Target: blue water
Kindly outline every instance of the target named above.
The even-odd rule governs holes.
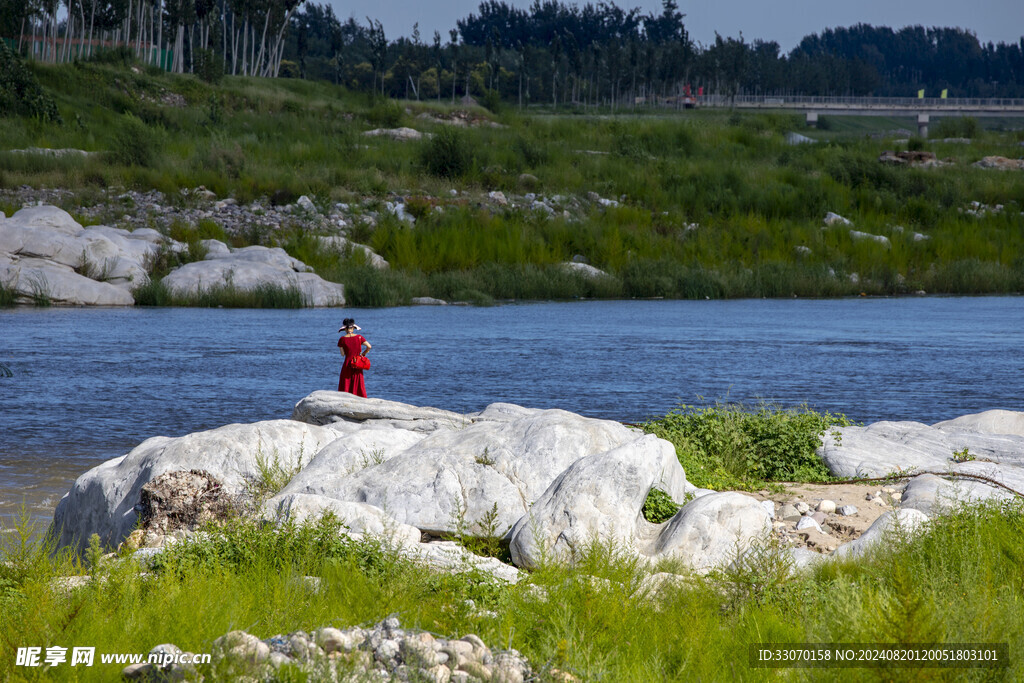
[[[459,411],[477,411],[493,401],[507,401],[533,407],[558,407],[592,416],[631,421],[665,413],[680,402],[765,400],[845,413],[854,420],[910,419],[929,423],[991,408],[1024,409],[1024,298],[1018,297],[813,300],[633,301],[520,304],[483,308],[453,306],[362,310],[22,309],[0,311],[0,361],[10,366],[14,377],[0,379],[0,515],[23,498],[41,509],[50,508],[78,474],[154,435],[178,435],[230,423],[289,417],[294,403],[315,389],[336,389],[340,361],[336,331],[342,318],[353,315],[374,347],[366,384],[371,396]]]

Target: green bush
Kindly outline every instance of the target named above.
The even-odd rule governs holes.
[[[643,505],[642,512],[644,519],[652,523],[660,524],[671,518],[678,512],[680,505],[674,501],[667,493],[662,490],[654,487],[648,494]]]
[[[404,110],[398,102],[390,99],[378,99],[372,107],[366,114],[366,118],[369,123],[376,126],[386,128],[395,128],[400,126],[404,118]]]
[[[816,453],[821,444],[821,436],[829,428],[852,424],[842,414],[818,413],[805,407],[787,410],[763,404],[752,412],[732,404],[721,404],[713,406],[697,407],[684,405],[664,417],[644,424],[645,430],[672,442],[689,481],[697,486],[717,489],[730,488],[756,489],[771,481],[823,481],[830,478],[829,472]]]
[[[467,135],[452,126],[446,126],[438,130],[430,140],[423,144],[420,155],[421,163],[427,173],[438,177],[450,179],[459,179],[468,173],[473,163],[474,151]]]
[[[154,166],[159,159],[161,134],[158,130],[146,125],[143,121],[131,114],[125,114],[120,120],[114,135],[111,153],[114,160],[126,166],[134,166],[146,168]]]
[[[966,116],[953,118],[943,118],[938,120],[935,125],[931,128],[929,137],[934,138],[965,138],[972,139],[978,136],[980,129],[977,119]]]
[[[10,113],[35,118],[48,122],[61,123],[62,121],[54,101],[42,88],[37,80],[22,59],[11,50],[4,41],[0,40],[0,116]]]
[[[194,71],[197,76],[206,83],[213,84],[219,83],[222,79],[224,75],[225,69],[224,61],[220,54],[210,49],[199,49],[195,51],[194,60]]]

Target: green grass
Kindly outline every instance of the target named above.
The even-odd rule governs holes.
[[[345,283],[359,306],[401,304],[413,296],[474,299],[666,296],[671,298],[890,295],[913,293],[992,293],[1024,291],[1024,233],[1021,229],[1024,187],[1019,174],[977,169],[970,164],[987,155],[1019,156],[1020,132],[988,129],[986,121],[938,120],[934,129],[971,134],[971,145],[925,140],[918,143],[954,164],[934,169],[893,168],[876,161],[881,151],[895,148],[892,139],[870,135],[907,125],[900,118],[830,117],[830,129],[812,132],[821,144],[788,146],[784,134],[804,129],[801,117],[790,113],[694,111],[677,114],[547,115],[527,112],[481,113],[502,126],[458,129],[417,118],[420,113],[451,112],[446,104],[376,101],[324,83],[225,77],[217,86],[193,78],[108,64],[87,63],[62,66],[30,65],[45,90],[55,99],[65,122],[61,125],[22,117],[0,117],[0,137],[7,147],[76,147],[99,153],[87,158],[51,158],[0,153],[0,186],[64,187],[75,190],[79,201],[103,201],[105,187],[164,191],[169,203],[188,204],[180,190],[201,185],[243,203],[262,198],[288,204],[306,193],[319,205],[403,196],[418,219],[413,229],[384,215],[375,226],[357,225],[349,236],[372,247],[392,264],[391,274],[368,274],[351,256],[314,254],[292,225],[228,236],[214,222],[171,230],[189,244],[209,237],[232,243],[280,245],[328,279]],[[565,197],[552,216],[529,208],[498,212],[478,198],[493,190]],[[597,284],[561,276],[550,267],[580,254],[610,276]],[[854,241],[844,228],[820,229],[827,210],[851,219],[858,230],[889,237],[890,246]],[[366,129],[382,126],[409,125],[435,136],[416,143],[362,136]],[[974,201],[1007,207],[1003,212],[976,218],[960,211]],[[624,200],[619,207],[602,207],[586,200],[588,192]],[[157,105],[169,92],[182,96],[184,107]]]
[[[197,292],[181,293],[170,291],[161,280],[152,279],[132,291],[138,306],[169,306],[215,308],[270,308],[274,309],[301,308],[309,305],[307,296],[295,285],[278,285],[271,283],[263,283],[251,289],[242,289],[230,282],[212,285]]]
[[[111,680],[120,667],[30,669],[13,666],[17,646],[95,646],[98,652],[148,652],[155,644],[170,642],[193,652],[209,652],[213,640],[233,629],[243,629],[263,638],[297,629],[368,624],[397,613],[405,627],[425,629],[448,638],[475,632],[494,648],[515,647],[543,672],[558,667],[586,681],[797,680],[872,681],[1019,680],[1024,666],[1014,654],[1024,645],[1024,603],[1018,598],[1024,582],[1024,514],[1017,504],[974,506],[932,522],[925,532],[853,562],[837,562],[794,576],[776,548],[769,547],[743,568],[690,579],[652,595],[641,583],[650,570],[613,549],[595,546],[577,556],[575,568],[544,566],[519,586],[501,586],[479,575],[446,576],[398,559],[385,546],[339,538],[335,519],[303,527],[264,528],[236,522],[209,539],[170,550],[147,576],[140,575],[132,563],[98,564],[97,579],[70,593],[50,586],[52,577],[86,570],[68,555],[53,555],[29,534],[5,534],[0,579],[0,676],[7,680]],[[1007,643],[1011,656],[1009,669],[752,669],[747,664],[748,645],[766,643]],[[321,576],[322,588],[315,593],[303,576]],[[228,680],[206,665],[207,680]]]
[[[823,462],[816,454],[823,433],[832,428],[851,425],[850,421],[842,414],[821,413],[805,408],[784,409],[770,405],[761,405],[752,411],[730,403],[699,407],[684,405],[665,416],[642,425],[644,430],[672,443],[689,482],[701,488],[755,490],[763,488],[770,482],[787,481],[826,481],[832,478]]]

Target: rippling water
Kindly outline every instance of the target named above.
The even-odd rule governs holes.
[[[0,516],[23,502],[45,516],[78,474],[156,434],[174,436],[230,423],[289,417],[294,403],[313,390],[336,388],[340,363],[336,331],[343,317],[353,315],[374,347],[367,383],[371,396],[459,411],[477,411],[493,401],[507,401],[533,407],[558,407],[591,416],[633,421],[664,413],[681,402],[766,400],[842,412],[856,420],[907,419],[929,423],[991,408],[1024,409],[1024,298],[1018,297],[823,300],[635,301],[521,304],[479,308],[453,306],[364,310],[26,309],[0,311],[0,361],[10,365],[14,377],[0,379]]]

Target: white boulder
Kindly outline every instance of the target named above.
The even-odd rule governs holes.
[[[880,543],[906,540],[922,528],[929,518],[925,513],[915,509],[901,509],[888,512],[880,517],[858,538],[837,548],[831,555],[836,559],[851,559],[858,558]]]
[[[358,251],[362,253],[367,264],[378,269],[387,269],[390,267],[388,262],[371,248],[369,246],[357,243],[340,236],[318,236],[318,241],[327,248],[338,252],[342,254]]]
[[[1024,435],[1014,432],[1020,430],[1024,414],[1007,411],[987,411],[930,426],[915,422],[879,422],[863,427],[846,427],[829,430],[822,436],[822,447],[817,451],[833,475],[844,477],[885,476],[896,472],[973,474],[992,478],[1019,491],[1024,488]]]
[[[616,422],[585,418],[562,410],[526,411],[519,415],[496,411],[476,416],[435,417],[431,408],[424,413],[404,412],[409,406],[363,399],[356,401],[342,395],[332,415],[347,415],[345,405],[353,405],[368,426],[385,425],[409,431],[429,432],[400,453],[387,453],[380,462],[352,472],[353,451],[335,447],[316,456],[281,493],[313,493],[338,499],[370,503],[385,510],[397,520],[435,534],[453,533],[461,526],[477,534],[491,514],[492,533],[502,535],[526,513],[551,482],[578,459],[637,441],[638,433]],[[304,404],[327,401],[334,392],[317,392],[296,406],[296,416],[304,413]]]
[[[576,273],[591,279],[597,279],[608,276],[607,272],[585,263],[577,262],[562,262],[560,267],[569,272]]]
[[[683,500],[687,492],[687,482],[672,445],[651,435],[645,435],[609,451],[578,459],[560,474],[513,528],[510,537],[510,548],[513,560],[520,567],[536,567],[544,560],[569,561],[593,542],[609,543],[639,551],[652,540],[657,527],[643,519],[642,507],[651,488],[659,487],[675,500]]]
[[[104,226],[82,227],[66,212],[54,206],[36,206],[22,209],[9,218],[0,221],[0,282],[16,291],[24,302],[46,298],[56,304],[87,305],[130,305],[134,303],[130,290],[148,281],[147,267],[164,242],[173,247],[173,243],[152,230],[142,230],[136,233]]]
[[[248,424],[234,424],[177,438],[155,437],[146,440],[126,455],[110,460],[81,475],[58,504],[54,514],[53,530],[60,546],[84,547],[92,533],[97,533],[105,545],[116,547],[134,529],[137,518],[135,507],[139,502],[142,485],[169,471],[198,469],[206,471],[221,481],[227,493],[242,493],[259,474],[259,464],[272,465],[276,462],[282,470],[290,471],[307,461],[324,446],[340,435],[330,427],[319,427],[289,420],[275,420]]]
[[[685,505],[673,518],[666,522],[647,554],[654,558],[672,557],[682,560],[695,571],[701,573],[730,564],[744,555],[754,544],[765,540],[772,531],[772,522],[767,512],[755,498],[738,492],[724,492],[704,495]]]
[[[254,246],[229,251],[225,244],[210,239],[204,243],[208,250],[205,260],[189,263],[173,271],[163,279],[164,285],[172,292],[179,295],[193,295],[214,287],[231,286],[243,291],[251,291],[262,286],[294,287],[301,292],[306,305],[318,307],[345,305],[344,285],[326,281],[310,271],[308,267],[300,261],[288,255],[283,249]]]

